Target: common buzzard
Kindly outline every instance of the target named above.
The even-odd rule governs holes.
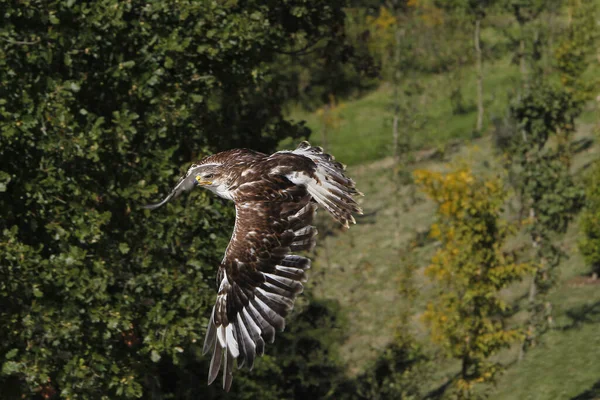
[[[237,359],[238,369],[245,365],[252,369],[256,355],[263,355],[265,342],[273,343],[276,329],[283,330],[286,316],[293,306],[296,296],[302,292],[306,276],[305,271],[310,268],[310,259],[290,252],[311,250],[315,244],[316,228],[311,225],[318,205],[324,208],[345,227],[356,222],[352,213],[363,214],[353,196],[362,194],[356,190],[354,182],[344,174],[344,166],[320,148],[303,141],[294,151],[282,151],[269,155],[246,149],[234,149],[209,156],[193,164],[163,201],[144,208],[154,209],[196,186],[205,187],[221,197],[234,201],[236,212],[235,228],[217,274],[218,295],[208,325],[203,353],[212,352],[208,383],[212,383],[223,365],[223,387],[227,392],[231,387],[233,362]]]

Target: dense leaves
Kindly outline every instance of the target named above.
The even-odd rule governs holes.
[[[183,353],[178,366],[167,360],[163,359],[157,364],[155,380],[151,384],[150,394],[160,398],[172,398],[185,400],[206,399],[229,399],[252,400],[258,398],[268,400],[319,398],[336,398],[341,382],[345,381],[344,366],[340,361],[338,351],[339,345],[347,336],[345,320],[340,315],[340,307],[336,302],[309,297],[306,302],[302,300],[291,317],[288,325],[283,333],[277,335],[277,339],[273,345],[269,345],[265,355],[256,363],[252,371],[236,369],[231,393],[224,392],[218,382],[210,386],[206,386],[206,374],[209,360],[193,353]]]
[[[371,399],[375,400],[394,399],[410,400],[424,398],[425,392],[425,387],[431,378],[431,365],[421,346],[412,341],[407,341],[397,337],[366,370],[352,381],[347,382],[341,398],[349,400],[362,400]]]
[[[581,216],[580,221],[580,228],[583,234],[580,240],[579,245],[580,250],[588,264],[597,275],[600,274],[600,168],[596,165],[591,172],[586,182],[586,202],[584,211]]]
[[[583,236],[580,240],[579,245],[579,249],[585,258],[585,260],[592,268],[596,274],[600,274],[600,168],[596,165],[590,174],[586,182],[586,202],[584,211],[581,216],[581,220],[580,225]]]
[[[596,48],[596,44],[599,37],[596,27],[596,23],[598,12],[598,7],[596,3],[591,2],[574,3],[572,13],[572,20],[567,31],[556,50],[556,55],[557,67],[561,74],[561,80],[564,86],[569,90],[573,92],[576,97],[581,100],[587,100],[591,98],[598,86],[598,80],[593,78],[591,79],[583,76],[590,64],[588,60],[594,55]]]
[[[189,161],[211,151],[240,145],[270,151],[282,137],[306,134],[305,128],[285,122],[281,114],[283,100],[271,62],[281,54],[333,35],[343,21],[342,2],[293,0],[228,2],[106,0],[91,2],[33,0],[3,4],[0,20],[0,80],[0,302],[2,393],[7,385],[23,395],[57,393],[63,398],[133,398],[155,391],[156,362],[167,359],[175,363],[203,338],[206,314],[214,298],[214,272],[227,241],[232,221],[232,210],[199,191],[155,212],[142,211],[138,205],[154,200],[170,187]]]
[[[557,234],[564,233],[572,220],[583,204],[583,190],[573,178],[569,169],[571,163],[570,144],[572,135],[575,130],[575,118],[581,111],[581,103],[575,99],[574,94],[560,86],[537,80],[530,92],[511,107],[511,114],[517,124],[512,143],[507,154],[510,161],[510,169],[516,173],[515,185],[522,195],[523,207],[527,210],[529,217],[527,228],[534,254],[535,272],[529,295],[530,321],[527,338],[523,349],[534,343],[539,334],[552,325],[551,308],[545,297],[556,282],[558,275],[557,267],[566,255],[557,244],[555,239]]]
[[[575,129],[575,119],[581,111],[581,103],[575,100],[571,94],[559,86],[542,81],[538,81],[531,91],[511,106],[511,114],[519,125],[521,135],[515,134],[515,145],[512,149],[512,157],[526,158],[527,154],[544,150],[549,138],[556,135],[569,136]]]
[[[471,64],[474,60],[472,47],[470,26],[461,12],[449,13],[424,1],[411,1],[406,4],[397,1],[395,7],[386,8],[382,6],[377,15],[366,17],[367,26],[370,37],[369,46],[372,54],[381,66],[383,77],[391,83],[396,73],[403,78],[417,79],[410,74],[421,73],[438,73],[456,70],[461,66]]]
[[[337,398],[334,394],[345,377],[345,371],[338,354],[338,347],[348,336],[344,320],[340,315],[340,307],[336,302],[311,298],[309,303],[291,323],[284,334],[280,335],[270,358],[272,362],[265,362],[240,382],[239,393],[235,398],[254,400],[258,393],[262,399],[313,399]]]
[[[511,115],[517,123],[517,132],[514,132],[513,141],[508,152],[513,167],[519,174],[517,186],[522,188],[532,220],[529,229],[533,240],[541,243],[543,237],[549,242],[548,236],[553,232],[563,233],[576,212],[580,209],[583,198],[582,190],[575,182],[569,171],[571,159],[569,142],[575,129],[575,119],[581,111],[581,103],[575,100],[573,94],[556,85],[539,82],[530,92],[511,107]]]
[[[437,220],[431,229],[431,235],[441,242],[441,247],[435,254],[425,272],[440,286],[437,299],[429,303],[423,317],[431,330],[432,339],[442,345],[449,355],[461,361],[461,373],[455,384],[456,392],[460,399],[470,397],[474,384],[494,381],[501,366],[493,362],[489,358],[521,337],[519,330],[505,327],[505,316],[509,306],[500,296],[500,290],[521,279],[531,269],[528,264],[518,263],[503,248],[513,229],[501,217],[506,196],[501,180],[476,178],[469,170],[460,169],[445,175],[426,171],[416,171],[417,182],[437,205]]]

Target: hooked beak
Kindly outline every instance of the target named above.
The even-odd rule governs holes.
[[[195,183],[198,185],[202,186],[207,185],[211,185],[212,183],[212,181],[203,181],[200,176],[196,176],[195,179]]]

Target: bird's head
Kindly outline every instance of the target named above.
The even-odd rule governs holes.
[[[193,185],[203,187],[214,192],[219,188],[226,185],[226,181],[219,164],[210,164],[208,165],[201,165],[194,168],[190,168],[187,175],[190,177],[193,177],[194,181]]]
[[[172,199],[176,198],[184,192],[188,191],[199,185],[220,195],[223,190],[227,187],[225,176],[223,174],[219,164],[193,164],[188,170],[175,187],[171,191],[167,197],[159,203],[143,206],[143,208],[150,209],[155,209],[165,204]]]

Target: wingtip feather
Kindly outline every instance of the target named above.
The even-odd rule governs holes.
[[[233,368],[234,357],[228,350],[225,359],[225,363],[223,373],[223,388],[225,392],[229,392],[230,390],[233,379],[232,366]]]
[[[208,385],[212,384],[216,378],[220,369],[221,363],[223,356],[223,350],[218,343],[215,343],[215,347],[211,361],[210,366],[208,378]]]

